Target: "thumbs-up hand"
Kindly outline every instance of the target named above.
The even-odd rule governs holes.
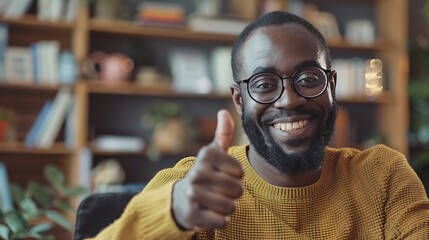
[[[231,143],[234,129],[234,124],[231,116],[229,112],[225,110],[219,110],[217,117],[217,125],[214,139],[212,143],[200,149],[198,153],[193,167],[185,177],[177,182],[174,187],[173,194],[172,212],[177,224],[182,228],[188,230],[208,229],[224,227],[228,221],[228,216],[234,212],[236,207],[235,203],[237,198],[241,197],[243,190],[241,179],[243,172],[240,163],[226,152]]]

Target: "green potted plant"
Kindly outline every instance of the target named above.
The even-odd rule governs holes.
[[[190,135],[189,133],[188,120],[183,112],[181,105],[171,102],[164,102],[156,105],[149,111],[143,115],[142,120],[143,127],[152,131],[151,141],[148,152],[148,156],[153,160],[157,160],[161,154],[167,153],[172,154],[181,152],[184,148]]]
[[[81,187],[70,187],[65,184],[64,174],[55,165],[49,164],[44,167],[44,176],[49,184],[43,184],[33,181],[29,181],[25,189],[14,183],[10,184],[12,197],[14,202],[15,208],[7,212],[0,211],[0,239],[54,239],[53,229],[58,226],[70,232],[74,229],[69,216],[75,211],[70,204],[70,199],[86,193],[85,189]]]

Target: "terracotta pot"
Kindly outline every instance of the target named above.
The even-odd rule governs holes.
[[[184,148],[186,143],[187,136],[187,132],[186,125],[181,120],[177,119],[168,119],[163,122],[155,126],[152,138],[152,142],[153,146],[161,153],[177,153],[181,152]]]

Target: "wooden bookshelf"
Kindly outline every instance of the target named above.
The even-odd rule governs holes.
[[[20,164],[26,159],[29,167],[39,164],[31,159],[47,159],[46,162],[60,160],[62,166],[66,171],[69,183],[77,184],[79,176],[79,157],[82,150],[88,148],[95,156],[130,157],[129,153],[99,151],[91,147],[91,141],[98,123],[108,130],[121,130],[129,125],[137,125],[138,114],[134,112],[153,106],[152,99],[183,102],[187,109],[197,115],[205,111],[207,116],[215,116],[211,114],[220,106],[231,107],[230,95],[214,94],[187,94],[175,92],[168,88],[156,87],[142,87],[130,82],[118,85],[112,85],[90,79],[81,79],[72,87],[75,94],[75,100],[77,124],[75,134],[76,143],[74,148],[70,150],[65,147],[61,140],[51,149],[45,150],[29,149],[22,145],[23,137],[21,136],[17,144],[0,144],[0,160],[11,163],[13,159],[19,159]],[[407,154],[408,104],[407,94],[408,60],[406,47],[407,41],[407,0],[366,0],[362,4],[374,6],[377,41],[372,45],[353,44],[344,40],[326,39],[333,52],[338,51],[354,55],[371,55],[382,58],[387,70],[386,79],[390,88],[372,102],[365,97],[342,98],[338,99],[340,103],[351,104],[354,109],[364,105],[375,109],[377,121],[372,123],[375,129],[380,130],[387,140],[386,145]],[[105,50],[97,47],[106,44],[114,50],[125,49],[130,40],[139,42],[142,48],[148,43],[161,41],[173,45],[196,46],[200,43],[210,47],[219,46],[232,46],[236,36],[195,32],[186,27],[170,28],[138,25],[133,23],[116,20],[99,20],[93,18],[87,6],[82,6],[75,22],[40,22],[35,15],[28,15],[16,20],[0,19],[0,23],[9,24],[10,34],[9,45],[27,46],[33,42],[45,39],[58,39],[61,43],[61,47],[72,49],[80,65],[95,50]],[[42,95],[46,98],[51,97],[61,86],[22,84],[13,84],[8,78],[8,82],[0,81],[0,94],[14,96],[15,92],[22,92],[19,96],[35,94]],[[258,16],[262,0],[245,1],[241,0],[234,0],[235,11],[240,11],[240,4],[245,4],[241,10],[248,21]],[[118,122],[109,124],[94,118],[94,114],[103,111],[102,107],[112,111],[108,117]],[[22,109],[22,105],[16,105],[15,102],[0,96],[0,105],[5,104]],[[325,0],[320,2],[313,0],[317,4],[350,4],[337,0]],[[37,110],[26,117],[32,122],[37,116]],[[128,110],[127,114],[113,112],[116,108]],[[198,108],[192,108],[190,101],[202,105]],[[30,107],[36,109],[41,105],[35,101]],[[131,157],[145,158],[144,152]],[[25,133],[30,126],[24,126],[19,128]],[[284,1],[279,0],[281,6],[285,6]],[[19,168],[14,165],[12,172]],[[352,1],[354,5],[362,1]],[[194,148],[187,153],[195,153]],[[26,176],[21,173],[20,180]],[[99,101],[98,106],[93,100]],[[139,129],[135,126],[132,130]]]

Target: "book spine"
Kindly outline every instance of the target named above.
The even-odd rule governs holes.
[[[33,124],[29,132],[26,136],[24,144],[28,147],[34,147],[35,145],[36,140],[41,133],[41,128],[48,115],[51,108],[52,102],[53,101],[48,100],[43,106],[37,118]]]
[[[67,90],[61,89],[57,94],[53,102],[52,110],[49,112],[48,117],[44,122],[42,129],[42,134],[36,143],[36,147],[46,149],[52,147],[53,144],[59,132],[66,115],[70,108],[72,100],[72,94]]]
[[[8,46],[8,25],[4,23],[0,23],[0,82],[1,82],[6,80],[6,76],[5,69],[6,69],[5,64],[5,56],[6,50]]]
[[[0,162],[0,206],[1,210],[5,213],[8,212],[13,209],[12,199],[10,191],[8,178],[7,171],[6,167],[4,163]]]

